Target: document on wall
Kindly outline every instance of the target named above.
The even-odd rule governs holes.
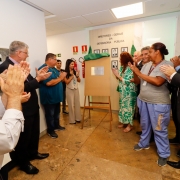
[[[104,67],[103,66],[99,66],[97,67],[91,67],[91,75],[95,75],[93,76],[100,75],[104,75]]]

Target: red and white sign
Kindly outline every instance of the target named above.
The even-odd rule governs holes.
[[[73,53],[78,53],[78,46],[73,46]]]
[[[82,48],[82,53],[86,53],[87,51],[87,45],[83,45]]]

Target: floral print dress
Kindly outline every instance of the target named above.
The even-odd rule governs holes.
[[[134,78],[132,70],[127,66],[125,71],[126,72],[122,73],[123,69],[123,66],[121,66],[119,72],[120,76],[124,79],[121,81],[119,79],[119,85],[118,90],[120,94],[119,103],[119,122],[123,123],[124,124],[129,124],[133,125],[133,118],[135,110],[136,101],[137,93],[136,85],[129,81]]]

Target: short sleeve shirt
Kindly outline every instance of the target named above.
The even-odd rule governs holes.
[[[49,68],[48,72],[52,72],[51,76],[45,80],[40,82],[40,86],[39,90],[40,94],[40,98],[41,104],[54,104],[59,103],[63,101],[63,89],[62,82],[60,82],[53,86],[47,86],[46,83],[54,79],[57,79],[59,77],[60,73],[54,66],[53,68]],[[39,69],[40,69],[47,65],[45,64],[43,64]]]
[[[147,82],[142,79],[140,79],[140,90],[139,99],[145,102],[155,104],[171,104],[170,99],[169,91],[167,86],[168,84],[165,74],[160,71],[160,66],[166,64],[173,66],[172,62],[164,60],[162,62],[157,65],[154,69],[150,72],[151,67],[152,69],[152,62],[147,63],[142,67],[141,72],[142,73],[146,75],[148,75],[152,77],[156,77],[158,76],[163,78],[166,79],[166,82],[160,86],[156,86],[151,84]],[[150,73],[149,75],[149,71]]]

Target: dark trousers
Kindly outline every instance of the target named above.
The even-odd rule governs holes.
[[[56,127],[60,126],[59,125],[59,121],[60,107],[60,103],[55,103],[57,104],[46,104],[42,106],[44,106],[45,114],[46,121],[47,125],[47,132],[50,133],[54,131]]]
[[[175,138],[179,139],[178,136],[180,135],[179,132],[180,134],[179,124],[178,120],[177,113],[179,110],[178,108],[177,110],[177,103],[178,99],[177,96],[177,92],[173,92],[175,93],[172,93],[171,100],[171,106],[172,112],[172,116],[175,126],[176,130],[176,134]]]
[[[0,180],[8,180],[8,165],[7,164],[1,168],[0,171]]]
[[[21,132],[19,140],[16,147],[15,146],[15,151],[13,151],[10,153],[11,159],[19,165],[22,166],[25,164],[29,163],[29,158],[37,154],[38,150],[39,138],[40,130],[40,126],[39,109],[35,114],[30,116],[26,116],[24,115],[25,120],[24,125],[24,132]]]

